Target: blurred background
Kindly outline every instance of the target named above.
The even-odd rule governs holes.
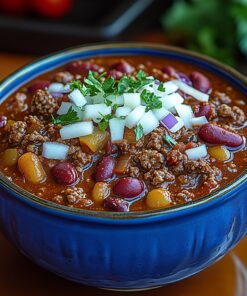
[[[143,41],[177,45],[206,54],[237,68],[247,74],[247,0],[140,0],[5,0],[0,0],[0,52],[5,53],[26,54],[34,56],[45,54],[68,47],[85,43],[105,41]]]

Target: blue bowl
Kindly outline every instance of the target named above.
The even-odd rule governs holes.
[[[4,176],[0,176],[1,193],[0,198],[0,220],[1,230],[12,243],[27,257],[37,264],[62,277],[82,284],[109,289],[145,289],[159,286],[178,281],[202,270],[217,261],[240,241],[247,232],[247,189],[246,182],[247,176],[246,171],[226,187],[222,188],[216,192],[194,202],[162,210],[156,210],[147,212],[125,213],[99,212],[67,208],[38,198],[15,185]],[[246,79],[234,70],[206,57],[177,48],[158,45],[138,44],[104,44],[100,45],[84,46],[68,50],[46,57],[26,66],[4,80],[0,86],[1,101],[17,88],[38,75],[73,60],[98,56],[119,55],[123,56],[132,55],[144,55],[160,57],[183,61],[205,69],[226,80],[243,93],[247,94]]]

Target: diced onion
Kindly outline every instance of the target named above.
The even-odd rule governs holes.
[[[154,91],[155,95],[162,97],[163,97],[170,94],[174,93],[178,90],[178,86],[174,83],[171,81],[170,81],[163,83],[163,85],[164,91],[159,91],[158,89],[159,85],[154,85]]]
[[[91,105],[87,105],[85,106],[84,115],[84,120],[88,120],[91,119],[95,122],[98,122],[103,118],[101,117],[109,114],[111,114],[111,106],[107,106],[106,104],[93,104]]]
[[[178,122],[177,118],[171,113],[169,113],[160,121],[162,125],[163,125],[169,130],[173,128]]]
[[[144,113],[144,114],[138,124],[140,124],[142,126],[144,135],[146,135],[151,132],[156,128],[159,126],[159,122],[153,112],[151,110],[149,111]]]
[[[198,126],[208,123],[208,121],[206,117],[204,116],[200,116],[202,117],[195,117],[191,119],[191,122],[192,126]]]
[[[71,92],[70,85],[70,83],[66,84],[65,84],[63,89],[63,93],[67,93]]]
[[[86,103],[87,105],[87,101],[86,99],[78,89],[76,89],[72,91],[68,96],[68,97],[72,103],[73,103],[77,106],[79,107],[83,107]]]
[[[73,110],[77,112],[77,116],[78,116],[80,120],[83,120],[83,112],[77,107],[73,104],[68,102],[62,102],[60,107],[59,108],[57,112],[58,115],[62,115],[67,113],[71,106]]]
[[[204,102],[208,102],[209,98],[209,95],[202,92],[190,86],[183,82],[178,80],[174,80],[173,82],[177,85],[180,90],[189,95],[193,97],[199,101]]]
[[[124,105],[124,99],[123,95],[118,96],[112,95],[110,95],[106,97],[106,99],[111,101],[113,105]]]
[[[183,103],[184,100],[182,96],[177,93],[173,93],[173,94],[168,95],[160,99],[162,102],[162,106],[166,109],[170,111],[171,111],[172,108]]]
[[[170,130],[170,132],[175,133],[179,130],[184,126],[184,122],[183,121],[180,117],[176,116],[177,121],[178,121],[176,125],[173,126]]]
[[[86,98],[89,104],[90,103],[97,104],[104,103],[104,99],[103,94],[98,94],[94,96],[87,96]]]
[[[200,158],[206,157],[207,155],[207,149],[205,144],[201,145],[201,146],[189,149],[188,148],[185,152],[190,160],[196,160]]]
[[[182,104],[175,106],[175,107],[180,118],[181,117],[183,120],[184,124],[186,128],[191,128],[192,126],[191,120],[194,116],[191,106]]]
[[[134,109],[136,107],[141,105],[141,101],[140,94],[138,93],[124,93],[123,96],[124,102],[124,106],[128,107],[132,109]]]
[[[132,110],[126,118],[125,125],[130,129],[136,126],[139,120],[141,119],[145,112],[145,108],[147,108],[143,106],[139,106]]]
[[[48,88],[48,92],[51,93],[63,93],[64,91],[64,85],[61,83],[53,82],[55,83],[51,83]]]
[[[45,142],[44,144],[43,142],[42,156],[48,159],[57,159],[62,160],[66,159],[68,152],[69,148],[70,147],[66,145],[58,142]]]
[[[118,107],[115,112],[115,115],[118,117],[123,117],[121,116],[126,117],[131,111],[132,110],[128,107],[127,107],[121,106],[123,107]]]
[[[114,143],[114,141],[119,141],[123,139],[125,124],[125,119],[117,118],[113,118],[109,120],[109,125],[111,137],[111,139]]]
[[[164,118],[164,117],[170,113],[168,110],[163,107],[159,109],[156,109],[152,110],[158,120],[160,120]]]
[[[65,126],[60,129],[60,135],[62,139],[70,139],[88,135],[93,133],[93,129],[94,129],[92,121],[88,121],[86,122],[80,122],[68,125]]]

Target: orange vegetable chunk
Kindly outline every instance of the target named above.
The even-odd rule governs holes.
[[[128,166],[130,162],[131,156],[129,155],[122,155],[118,158],[117,159],[116,164],[114,170],[115,173],[118,174],[123,174],[127,173]]]
[[[106,131],[100,131],[99,129],[95,128],[93,134],[92,134],[85,136],[80,137],[79,139],[81,146],[84,151],[85,152],[90,153],[94,153],[96,152],[104,146],[109,139],[109,133]]]
[[[136,137],[134,129],[130,129],[126,127],[124,133],[124,139],[126,139],[128,143],[133,144],[131,143],[136,143]]]
[[[31,152],[27,152],[20,157],[18,161],[18,167],[21,172],[27,180],[35,184],[43,182],[46,178],[46,174],[40,161],[38,157],[38,156]]]
[[[92,197],[95,203],[100,204],[104,201],[104,199],[108,197],[110,195],[110,191],[109,184],[105,182],[96,182],[92,191]]]
[[[217,160],[221,161],[225,161],[229,159],[230,159],[231,155],[228,149],[224,146],[215,146],[213,147],[209,147],[208,150],[209,155]]]
[[[4,165],[9,166],[13,166],[17,163],[19,155],[17,149],[13,148],[9,148],[11,149],[6,149],[3,154],[2,158]]]
[[[156,188],[158,189],[154,189],[149,192],[146,198],[146,203],[149,208],[153,209],[166,207],[171,205],[171,202],[170,193],[168,190],[161,188]]]

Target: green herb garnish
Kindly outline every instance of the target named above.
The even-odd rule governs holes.
[[[166,132],[164,136],[163,135],[164,142],[170,146],[171,148],[175,145],[177,144],[176,140],[174,139]]]
[[[101,120],[98,124],[98,126],[101,131],[105,131],[108,128],[109,124],[109,120],[113,118],[114,116],[115,115],[111,114],[104,115],[100,113],[98,114],[100,114],[102,118],[98,118],[96,119],[101,119]]]
[[[52,121],[54,125],[60,124],[64,126],[65,125],[71,124],[76,122],[80,121],[80,117],[79,119],[78,114],[72,107],[72,105],[68,110],[66,114],[60,115],[57,117],[52,116]]]
[[[162,103],[159,99],[161,98],[157,96],[152,92],[151,92],[148,90],[143,90],[141,94],[141,99],[145,102],[146,106],[146,107],[145,111],[148,112],[149,110],[158,109],[162,108]]]
[[[135,129],[136,141],[139,141],[144,135],[144,133],[143,128],[141,124],[138,124]]]
[[[158,87],[158,90],[162,92],[166,92],[165,91],[164,83],[160,83]]]

